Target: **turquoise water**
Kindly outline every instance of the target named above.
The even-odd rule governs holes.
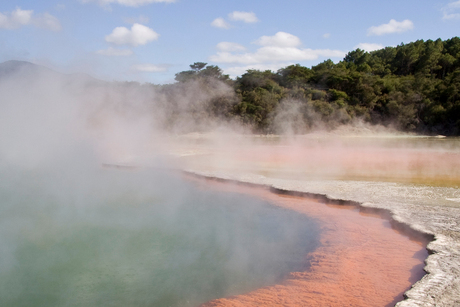
[[[194,306],[212,299],[245,292],[277,282],[290,271],[305,270],[305,256],[318,245],[318,224],[308,218],[248,196],[203,190],[168,173],[149,170],[137,171],[74,168],[73,170],[3,170],[0,182],[0,306]]]

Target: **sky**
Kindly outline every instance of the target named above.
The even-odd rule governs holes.
[[[266,1],[218,0],[192,1],[188,0],[11,0],[0,2],[0,62],[11,60],[23,60],[46,66],[64,73],[86,73],[103,80],[148,82],[158,84],[173,83],[175,74],[188,69],[190,64],[201,62],[219,66],[224,72],[234,78],[243,74],[249,69],[271,70],[275,72],[279,69],[297,63],[309,68],[329,58],[338,63],[350,51],[360,48],[369,51],[419,40],[449,39],[460,34],[460,0],[412,0],[360,1],[326,0],[321,1],[303,0]]]

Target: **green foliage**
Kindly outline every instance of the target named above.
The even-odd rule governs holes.
[[[349,98],[347,94],[345,92],[334,89],[329,89],[328,92],[329,96],[330,96],[332,101],[335,101],[340,100],[345,101],[349,100]]]
[[[191,69],[197,72],[204,68],[207,64],[208,63],[200,62],[195,62],[195,63],[190,65]]]
[[[232,86],[236,95],[218,98],[208,106],[213,116],[237,119],[259,132],[272,132],[283,126],[289,126],[290,131],[300,133],[311,128],[320,120],[327,128],[347,122],[353,118],[361,118],[373,124],[393,125],[405,131],[454,135],[460,135],[460,37],[454,37],[444,41],[440,39],[414,42],[369,52],[358,49],[349,52],[341,62],[335,63],[329,59],[310,68],[296,64],[280,69],[275,73],[271,71],[249,70],[233,82],[219,67],[200,62],[190,65],[191,70],[176,74],[176,80],[180,83],[199,80],[209,85],[209,80],[220,80]],[[295,125],[280,125],[279,121],[295,121]]]
[[[175,75],[175,80],[179,82],[186,82],[192,80],[196,77],[196,71],[192,70],[188,70],[190,71],[183,71],[176,74]]]
[[[327,95],[328,94],[324,91],[320,90],[313,90],[309,93],[311,93],[311,99],[314,100],[321,100],[326,99]]]
[[[270,129],[275,110],[280,101],[285,95],[286,89],[281,86],[277,81],[278,76],[269,70],[264,71],[254,70],[249,70],[236,80],[235,87],[241,98],[241,103],[235,107],[235,114],[239,116],[244,124],[251,126],[255,131],[262,132],[268,132]]]
[[[358,49],[355,50],[348,53],[345,57],[343,61],[344,62],[346,63],[348,68],[351,69],[356,69],[356,68],[361,66],[367,64],[368,61],[370,56],[369,53],[365,52],[365,51],[358,48]]]
[[[313,75],[313,71],[311,69],[304,67],[299,64],[291,65],[285,68],[278,70],[277,73],[280,85],[284,87],[291,88],[297,87],[302,88],[308,88],[310,79]]]
[[[201,62],[196,62],[190,65],[191,70],[183,71],[175,74],[175,80],[182,83],[194,80],[201,79],[205,79],[210,78],[228,82],[230,79],[228,75],[224,75],[222,70],[218,66],[210,65],[206,67],[207,63]]]

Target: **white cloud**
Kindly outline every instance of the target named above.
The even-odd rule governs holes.
[[[252,12],[235,11],[233,12],[228,14],[229,19],[231,20],[238,21],[242,21],[246,23],[254,23],[259,21],[255,14]]]
[[[386,34],[397,33],[401,33],[406,31],[411,30],[414,28],[413,22],[409,20],[406,20],[399,22],[393,19],[391,19],[388,24],[383,24],[379,26],[373,26],[368,29],[368,36],[376,35],[378,36]]]
[[[228,14],[228,18],[231,20],[236,21],[242,21],[246,23],[254,23],[259,21],[255,14],[252,12],[233,11],[235,12],[233,12]],[[220,17],[218,17],[212,21],[211,26],[219,28],[228,29],[232,27],[232,25],[227,22],[224,18]]]
[[[144,45],[149,42],[159,39],[159,35],[154,31],[148,27],[137,23],[134,23],[130,30],[125,27],[116,27],[112,32],[112,33],[106,36],[105,39],[107,42],[112,43],[119,45],[129,45],[133,46]]]
[[[101,5],[103,6],[107,6],[113,3],[114,3],[125,6],[133,7],[137,7],[149,4],[156,3],[173,3],[177,1],[175,0],[80,0],[84,3],[93,2],[97,2]]]
[[[288,47],[295,47],[301,45],[301,42],[299,38],[291,34],[284,32],[278,32],[273,36],[263,36],[253,42],[258,45],[267,46]]]
[[[247,49],[243,46],[237,43],[229,42],[222,42],[217,44],[216,48],[221,51],[227,52],[236,51],[243,51]]]
[[[132,66],[132,70],[133,69],[140,72],[164,72],[168,70],[170,66],[171,65],[162,64],[164,65],[145,64],[138,64],[140,65],[136,65]]]
[[[291,34],[283,32],[279,32],[273,36],[264,36],[255,41],[257,43],[263,45],[254,52],[238,53],[231,53],[236,50],[226,50],[218,47],[221,51],[209,57],[209,61],[220,63],[224,63],[243,64],[247,65],[252,64],[261,64],[285,62],[300,61],[314,60],[320,57],[337,57],[342,58],[345,56],[346,52],[340,50],[320,49],[303,49],[296,47],[301,44],[300,39]]]
[[[325,33],[325,35],[324,33],[322,37],[326,39],[330,37],[332,35],[329,33]]]
[[[118,49],[111,47],[107,48],[109,49],[100,50],[96,51],[97,54],[107,56],[129,56],[133,54],[133,51],[129,49]]]
[[[451,2],[442,8],[441,10],[443,13],[443,17],[441,18],[445,20],[452,19],[460,19],[460,0],[452,2]]]
[[[13,29],[18,28],[22,26],[30,24],[32,17],[33,11],[31,10],[21,10],[18,6],[18,8],[9,14],[4,14],[0,13],[0,28],[9,29]]]
[[[23,25],[29,24],[31,22],[32,18],[33,10],[22,10],[18,7],[16,10],[11,13],[10,21],[14,24]]]
[[[19,28],[23,26],[31,25],[42,28],[54,31],[58,31],[61,30],[61,26],[57,18],[48,13],[41,14],[34,16],[33,10],[23,10],[18,7],[10,13],[0,14],[0,28],[7,29],[15,29]]]
[[[372,43],[361,43],[357,45],[353,48],[355,49],[359,48],[360,49],[369,52],[385,48],[386,47],[380,44]]]
[[[214,27],[226,29],[228,29],[232,26],[230,24],[226,22],[223,18],[219,17],[217,18],[210,24]]]

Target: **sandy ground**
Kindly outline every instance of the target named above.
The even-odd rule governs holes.
[[[266,287],[246,294],[215,300],[201,306],[289,306],[392,306],[403,298],[403,294],[416,281],[424,275],[423,260],[427,257],[426,240],[407,236],[392,228],[388,220],[374,213],[360,211],[356,206],[326,204],[313,199],[275,194],[264,188],[249,187],[228,183],[223,183],[202,179],[193,179],[198,184],[205,185],[209,188],[248,194],[262,198],[274,204],[309,216],[319,220],[321,227],[321,246],[305,260],[311,264],[310,270],[303,272],[292,272],[282,284]]]

